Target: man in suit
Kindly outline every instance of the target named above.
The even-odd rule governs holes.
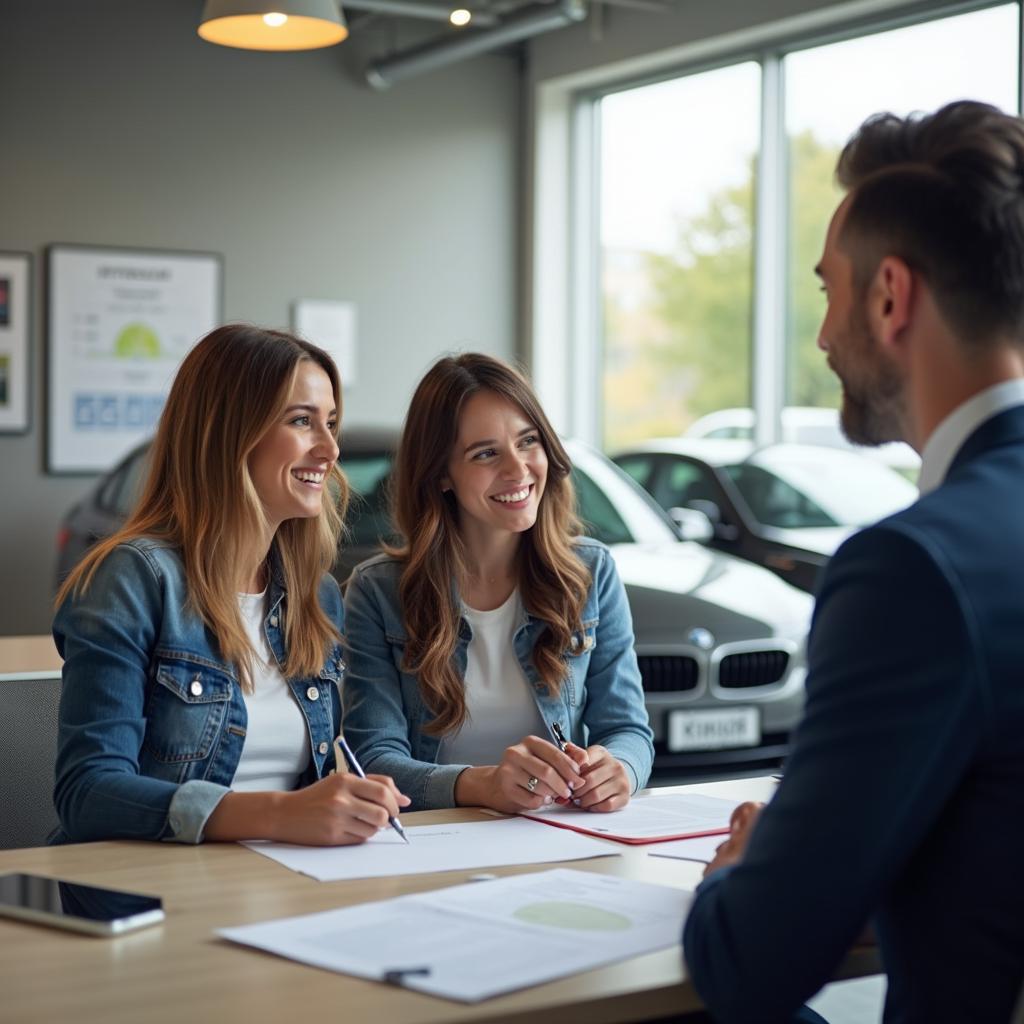
[[[802,1003],[824,984],[866,925],[873,924],[888,977],[886,1024],[1007,1024],[1024,978],[1024,122],[979,103],[959,102],[926,117],[877,116],[865,123],[840,155],[838,178],[848,194],[834,214],[818,268],[828,300],[819,343],[843,387],[842,424],[851,440],[868,444],[905,439],[922,454],[919,502],[848,540],[832,559],[821,584],[808,647],[807,706],[783,780],[769,806],[743,805],[734,816],[732,832],[709,867],[685,926],[684,951],[694,983],[717,1022],[791,1021]]]

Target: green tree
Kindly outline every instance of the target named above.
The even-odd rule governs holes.
[[[605,288],[605,440],[609,448],[659,433],[678,433],[700,415],[722,408],[751,404],[752,304],[752,250],[755,161],[751,160],[748,180],[712,194],[702,212],[680,224],[676,249],[672,254],[645,254],[648,301],[637,309],[618,303],[615,288]],[[813,268],[819,257],[829,217],[840,197],[832,177],[838,150],[818,140],[808,131],[790,139],[789,159],[790,171],[787,321],[787,404],[836,406],[838,386],[815,342],[824,306]]]

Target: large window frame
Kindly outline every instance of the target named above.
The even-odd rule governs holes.
[[[786,55],[819,46],[1007,4],[1007,0],[964,0],[948,3],[894,3],[890,0],[862,0],[836,8],[813,11],[769,25],[679,47],[657,54],[540,82],[534,90],[531,188],[532,225],[528,282],[528,359],[539,395],[557,429],[599,447],[602,434],[601,375],[604,355],[601,332],[599,197],[600,193],[600,100],[610,93],[749,60],[762,66],[761,129],[753,231],[752,361],[751,372],[756,443],[767,444],[777,440],[786,382],[788,183],[784,64]],[[1011,0],[1018,8],[1017,112],[1024,110],[1024,0]]]

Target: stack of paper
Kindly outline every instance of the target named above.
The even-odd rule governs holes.
[[[692,897],[691,892],[594,873],[558,869],[534,874],[520,875],[243,927],[220,930],[219,934],[227,939],[322,968],[391,983],[464,1002],[471,1002],[679,944],[682,922]]]

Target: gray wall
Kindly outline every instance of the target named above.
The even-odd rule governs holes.
[[[742,35],[760,26],[769,26],[813,14],[824,25],[839,17],[847,26],[863,22],[874,25],[897,12],[932,10],[943,4],[926,0],[739,0],[673,0],[663,12],[642,11],[609,5],[588,21],[559,32],[540,37],[529,45],[529,76],[535,82],[699,42],[736,34]]]
[[[357,32],[337,49],[291,55],[250,53],[211,46],[195,36],[199,0],[4,0],[0,44],[0,90],[6,114],[0,132],[0,249],[36,253],[32,430],[25,436],[0,436],[0,635],[45,632],[49,627],[56,528],[65,509],[91,486],[92,477],[51,477],[43,473],[43,247],[51,241],[208,250],[225,256],[225,318],[287,326],[291,301],[299,297],[354,300],[359,327],[358,382],[346,396],[346,424],[398,424],[415,381],[432,358],[445,349],[476,347],[507,357],[515,355],[520,86],[518,63],[506,56],[483,57],[375,94],[357,77],[362,61],[395,36]]]

